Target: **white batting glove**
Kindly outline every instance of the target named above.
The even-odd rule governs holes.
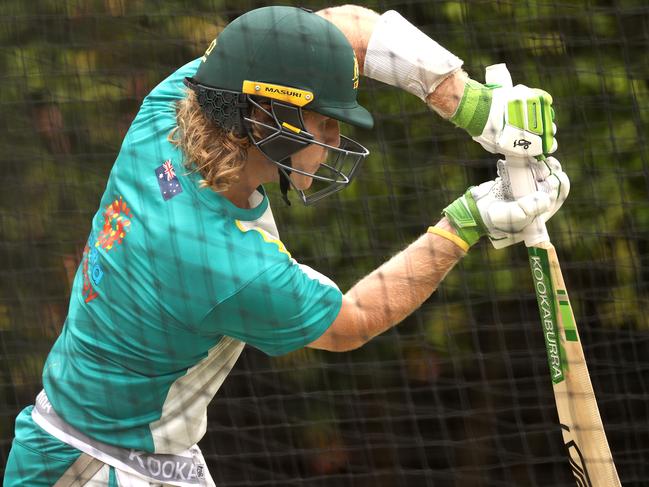
[[[452,223],[459,236],[471,246],[483,235],[487,235],[495,248],[499,249],[523,241],[524,237],[521,232],[538,216],[544,223],[560,208],[568,195],[570,187],[568,176],[562,171],[559,161],[551,156],[542,161],[533,159],[529,162],[537,184],[537,191],[517,199],[513,198],[506,162],[501,159],[498,163],[498,178],[469,189],[466,193],[444,209],[444,213]]]
[[[556,132],[552,97],[543,90],[530,88],[520,84],[513,87],[510,75],[504,63],[487,67],[485,85],[472,80],[468,81],[461,101],[455,114],[449,120],[464,129],[489,152],[522,157],[532,157],[546,155],[555,152],[558,145],[554,136]]]

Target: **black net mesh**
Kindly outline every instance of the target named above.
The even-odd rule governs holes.
[[[305,485],[444,486],[574,485],[562,441],[526,253],[522,246],[496,251],[485,241],[477,245],[424,304],[401,324],[357,350],[338,354],[306,349],[273,358],[248,346],[209,407],[207,431],[200,444],[217,486]],[[548,227],[560,257],[606,432],[623,486],[640,486],[649,483],[649,323],[647,319],[649,272],[649,66],[649,6],[638,0],[411,1],[366,3],[377,11],[395,9],[465,61],[466,72],[481,82],[486,65],[506,61],[515,82],[541,87],[553,95],[559,129],[557,155],[572,180],[571,196]],[[146,93],[177,68],[200,55],[225,24],[263,2],[115,0],[36,1],[3,0],[0,18],[0,357],[0,466],[9,454],[16,416],[40,392],[43,363],[66,318],[72,283],[104,188],[124,136]],[[296,260],[332,278],[343,291],[417,237],[437,219],[442,208],[470,186],[495,177],[495,159],[461,131],[429,111],[416,97],[362,78],[359,101],[371,110],[376,122],[374,131],[345,129],[372,151],[355,183],[312,208],[283,205],[276,184],[268,187],[281,239]]]

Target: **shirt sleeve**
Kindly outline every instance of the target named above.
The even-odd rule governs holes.
[[[175,108],[169,104],[177,101],[185,96],[186,87],[182,81],[187,77],[192,77],[197,70],[200,63],[200,59],[194,59],[178,69],[161,82],[147,95],[143,101],[143,107],[161,109],[159,108],[170,109],[175,113]]]
[[[221,334],[241,340],[259,349],[269,355],[281,355],[299,349],[312,342],[322,335],[334,321],[338,314],[342,305],[342,294],[336,285],[330,279],[307,266],[298,263],[291,258],[274,264],[231,296],[213,308],[205,319],[207,327]]]

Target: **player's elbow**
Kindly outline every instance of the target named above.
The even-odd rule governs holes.
[[[337,331],[332,329],[333,325],[319,338],[308,345],[308,347],[332,352],[346,352],[358,349],[370,340],[369,339],[365,339],[357,334]]]
[[[357,349],[363,346],[367,342],[358,340],[350,340],[346,338],[341,340],[335,340],[325,345],[321,346],[314,345],[315,342],[309,345],[310,348],[315,348],[331,352],[349,352]]]
[[[360,348],[370,340],[365,340],[360,337],[353,336],[355,337],[344,337],[338,340],[335,340],[329,350],[333,352],[347,352],[355,350]]]

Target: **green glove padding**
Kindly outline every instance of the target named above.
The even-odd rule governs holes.
[[[469,188],[464,195],[454,201],[443,210],[443,214],[447,217],[457,232],[459,237],[461,238],[470,246],[474,245],[481,237],[488,234],[487,229],[481,217],[475,200],[471,193],[471,188]]]
[[[452,123],[468,132],[473,137],[479,136],[483,131],[489,117],[492,101],[492,90],[500,85],[485,85],[470,79],[465,86],[462,98],[458,107],[454,115],[449,119]]]

